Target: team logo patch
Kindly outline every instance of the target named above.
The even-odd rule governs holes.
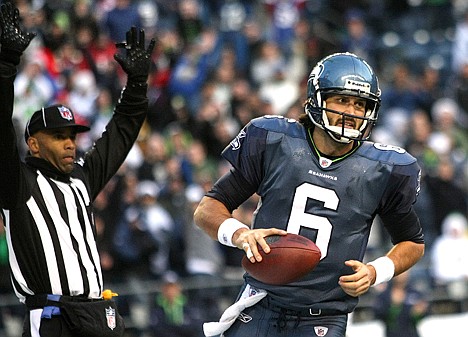
[[[67,120],[69,121],[73,120],[73,115],[71,111],[66,107],[62,106],[61,105],[58,109],[62,118]]]
[[[105,309],[107,322],[108,327],[112,330],[116,328],[116,314],[115,309],[114,309],[111,307]]]
[[[326,327],[320,326],[316,326],[318,327],[314,327],[314,330],[317,336],[321,337],[326,335],[328,331],[328,328]]]

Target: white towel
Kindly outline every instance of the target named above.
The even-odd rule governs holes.
[[[239,300],[225,310],[218,322],[208,322],[203,324],[203,328],[205,336],[209,337],[219,335],[228,329],[235,321],[241,312],[246,308],[252,306],[257,303],[264,298],[267,294],[265,290],[260,290],[253,288],[249,285],[247,285],[239,299]]]

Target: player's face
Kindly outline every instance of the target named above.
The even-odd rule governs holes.
[[[60,171],[64,173],[69,173],[73,170],[76,153],[76,132],[73,128],[67,127],[69,128],[61,128],[50,130],[43,130],[36,133],[31,141],[28,142],[31,154],[36,157],[42,158],[48,161]]]
[[[331,110],[345,113],[352,116],[356,116],[363,117],[365,114],[366,100],[358,97],[343,95],[334,95],[326,98],[326,107]],[[347,117],[331,112],[327,112],[328,119],[331,126],[335,126],[342,127],[344,123],[345,128],[359,129],[363,122],[363,120],[358,118]]]

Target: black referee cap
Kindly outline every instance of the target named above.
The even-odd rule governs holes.
[[[74,127],[77,133],[90,131],[88,126],[76,123],[74,114],[71,109],[63,105],[57,104],[35,111],[28,122],[25,129],[25,141],[27,142],[28,138],[38,131],[46,129],[52,129],[68,127]]]

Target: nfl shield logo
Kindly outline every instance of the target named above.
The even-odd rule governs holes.
[[[116,314],[115,309],[114,309],[111,307],[105,309],[106,313],[107,324],[110,329],[113,330],[115,327],[116,329]]]
[[[58,109],[62,118],[70,121],[71,120],[73,119],[73,115],[71,111],[66,107],[62,106],[59,106]]]
[[[329,159],[324,157],[320,157],[319,160],[320,166],[323,168],[328,168],[333,162],[333,161]]]
[[[317,336],[321,337],[326,335],[328,331],[328,328],[326,327],[320,326],[316,326],[318,327],[314,327],[315,332]]]

